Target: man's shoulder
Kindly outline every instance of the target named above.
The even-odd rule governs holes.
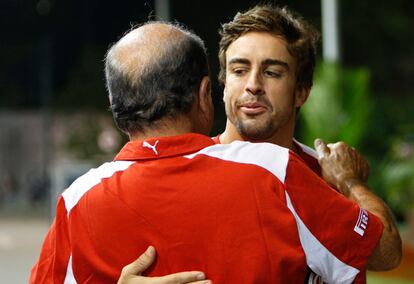
[[[135,162],[131,161],[114,161],[112,162],[107,162],[96,168],[93,168],[75,180],[62,194],[62,196],[65,202],[66,210],[69,212],[79,201],[87,192],[95,186],[100,183],[103,178],[108,178],[112,176],[117,172],[124,171]]]

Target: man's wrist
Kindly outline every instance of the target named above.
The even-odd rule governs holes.
[[[365,183],[359,179],[355,178],[350,178],[343,180],[338,186],[338,190],[344,195],[348,198],[351,198],[352,194],[352,191],[356,188],[362,187],[367,188],[367,187],[366,183]]]

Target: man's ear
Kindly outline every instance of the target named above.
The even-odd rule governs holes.
[[[212,100],[211,91],[211,82],[209,77],[206,76],[201,80],[197,96],[196,101],[193,106],[192,112],[193,126],[193,132],[200,133],[206,135],[210,133],[213,124],[214,116],[214,108]]]
[[[295,106],[296,108],[300,108],[307,100],[309,96],[310,92],[310,88],[304,87],[297,87],[295,91]]]
[[[223,102],[225,102],[227,94],[226,84],[224,84],[223,87],[223,93],[222,98]]]
[[[199,107],[201,112],[205,114],[205,113],[210,114],[212,105],[211,88],[211,81],[209,77],[210,76],[204,76],[201,81],[199,89],[198,98]]]

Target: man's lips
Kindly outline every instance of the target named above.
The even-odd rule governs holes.
[[[258,102],[253,102],[255,103],[244,103],[239,106],[241,111],[246,114],[249,115],[254,115],[262,113],[266,111],[267,110],[267,106],[263,104]]]

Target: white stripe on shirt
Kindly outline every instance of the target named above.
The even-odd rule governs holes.
[[[112,176],[115,172],[123,171],[135,162],[131,161],[116,161],[114,162],[105,163],[96,169],[92,169],[74,181],[62,194],[67,212],[68,215],[71,210],[79,201],[86,192],[99,183],[100,183],[103,178],[108,178]]]
[[[242,141],[235,141],[229,144],[217,144],[203,149],[198,152],[184,156],[187,158],[191,159],[198,155],[202,154],[223,160],[246,164],[252,164],[263,168],[267,170],[277,177],[282,183],[284,183],[287,165],[289,158],[289,149],[268,143],[253,143]],[[272,157],[270,160],[268,156]]]
[[[317,274],[322,277],[323,281],[327,283],[351,283],[359,272],[359,270],[341,261],[326,248],[319,241],[311,232],[300,218],[297,213],[291,201],[289,194],[285,191],[287,206],[293,214],[297,224],[300,241],[306,256],[307,265]]]
[[[74,277],[72,266],[72,256],[71,254],[68,262],[66,275],[63,284],[77,284],[77,282],[75,278]]]

